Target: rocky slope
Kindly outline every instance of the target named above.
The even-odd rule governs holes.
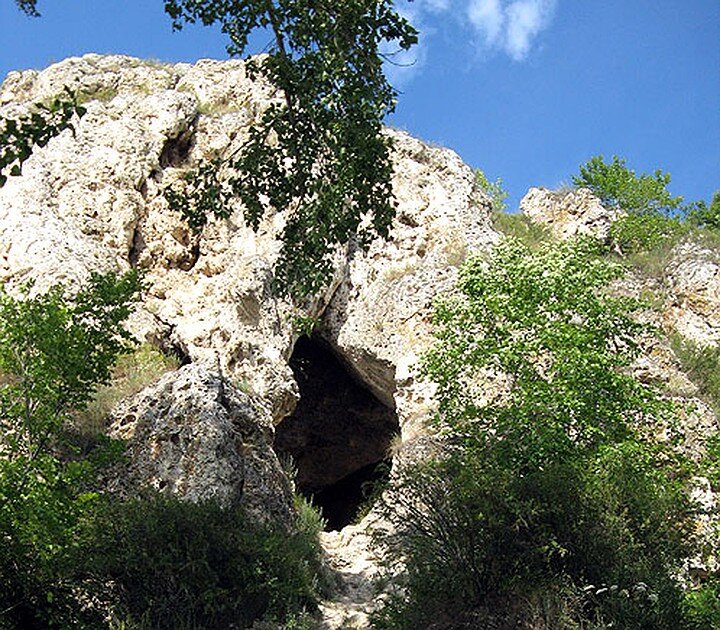
[[[0,88],[0,117],[14,117],[68,87],[80,93],[88,113],[74,126],[35,151],[23,168],[23,176],[11,178],[0,192],[0,279],[9,290],[32,279],[38,292],[54,284],[77,285],[93,271],[142,269],[148,287],[130,324],[137,338],[178,354],[187,365],[119,407],[114,414],[113,433],[130,439],[131,462],[124,485],[145,483],[192,498],[239,496],[261,518],[286,519],[290,506],[289,482],[272,449],[274,427],[294,410],[299,392],[289,362],[297,336],[293,323],[299,316],[319,318],[319,336],[356,380],[397,417],[396,447],[412,444],[430,405],[428,388],[413,377],[417,357],[427,343],[432,296],[453,284],[458,266],[469,252],[487,249],[498,237],[490,225],[488,200],[475,186],[473,172],[451,151],[427,145],[400,132],[388,131],[395,143],[393,185],[399,208],[389,241],[375,241],[367,253],[349,250],[338,259],[336,278],[329,290],[300,308],[270,295],[269,284],[279,245],[276,238],[282,215],[266,217],[257,233],[244,226],[241,207],[228,221],[212,220],[199,236],[192,233],[179,217],[169,211],[161,191],[199,161],[235,150],[274,94],[268,86],[249,81],[242,61],[201,61],[195,64],[159,65],[125,57],[90,55],[63,61],[41,72],[11,73]],[[329,628],[362,624],[374,596],[368,576],[376,571],[362,528],[324,534],[330,561],[342,577],[337,602],[325,606]]]
[[[90,55],[61,62],[41,72],[11,73],[0,88],[0,117],[13,117],[68,87],[82,94],[88,114],[29,158],[20,177],[12,177],[0,191],[0,280],[10,290],[32,279],[38,292],[58,282],[74,287],[93,271],[142,269],[148,287],[130,324],[137,338],[179,355],[185,365],[114,410],[111,431],[129,440],[132,459],[118,486],[131,493],[136,484],[147,484],[194,499],[210,496],[240,499],[259,518],[287,522],[291,512],[291,483],[273,448],[275,429],[286,417],[294,418],[304,358],[293,357],[297,317],[319,319],[315,340],[334,355],[339,365],[375,399],[372,413],[353,412],[366,435],[375,417],[388,434],[395,426],[400,435],[370,449],[350,425],[333,436],[361,467],[391,446],[396,459],[416,452],[423,445],[423,423],[432,408],[431,388],[417,377],[417,359],[429,342],[431,302],[435,295],[453,285],[459,265],[469,253],[486,251],[501,237],[491,225],[489,200],[476,186],[473,172],[452,151],[427,145],[400,132],[388,131],[395,143],[393,186],[399,209],[388,241],[376,240],[365,254],[350,248],[338,258],[335,280],[325,293],[299,307],[270,294],[270,278],[279,248],[277,237],[282,215],[267,216],[256,233],[244,226],[241,206],[229,220],[214,220],[197,236],[168,208],[161,191],[202,160],[231,152],[243,142],[252,124],[275,95],[269,86],[250,81],[242,61],[160,65],[123,57]],[[700,343],[717,344],[720,339],[720,263],[714,253],[687,246],[677,251],[660,282],[667,297],[660,316],[662,325]],[[339,576],[338,593],[323,606],[326,628],[364,627],[375,596],[371,583],[379,569],[366,530],[372,515],[362,523],[322,535],[330,563]],[[559,235],[605,232],[612,218],[586,190],[560,194],[535,189],[522,203],[526,212]],[[650,343],[637,371],[649,379],[673,381],[678,392],[690,401],[695,393],[666,344]],[[713,429],[715,419],[707,409],[685,425]],[[340,454],[319,444],[318,457],[331,458]],[[333,391],[317,394],[317,408],[324,408]],[[639,281],[625,289],[640,294],[648,287]],[[292,435],[289,442],[303,444],[311,437]],[[322,460],[308,467],[322,470]]]

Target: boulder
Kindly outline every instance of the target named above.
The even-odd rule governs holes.
[[[619,215],[618,211],[604,207],[596,196],[587,188],[552,190],[544,188],[531,188],[520,202],[520,210],[534,223],[548,227],[556,238],[564,239],[577,235],[589,235],[604,240],[608,237],[610,225]]]
[[[293,520],[293,489],[272,447],[274,434],[271,414],[232,383],[200,366],[187,364],[175,372],[167,373],[155,384],[117,406],[111,417],[110,436],[127,441],[128,467],[118,473],[110,484],[110,489],[127,495],[147,486],[196,502],[213,499],[225,504],[239,504],[260,521],[278,523],[289,527]]]

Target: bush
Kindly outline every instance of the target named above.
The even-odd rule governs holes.
[[[82,570],[70,560],[82,522],[92,516],[100,498],[91,489],[98,467],[113,454],[113,448],[96,448],[90,457],[82,460],[60,457],[74,446],[65,442],[64,428],[75,411],[86,406],[97,384],[107,382],[117,357],[129,349],[129,334],[121,328],[141,283],[133,271],[118,279],[110,275],[96,275],[74,296],[57,286],[41,295],[14,298],[0,291],[0,407],[0,540],[0,628],[97,627],[102,615],[90,601],[77,599],[87,583]]]
[[[686,597],[686,605],[695,627],[699,629],[715,629],[720,628],[720,580],[717,578],[708,582],[700,588],[690,591]]]
[[[118,357],[130,350],[129,336],[122,326],[140,284],[135,273],[118,278],[96,275],[76,295],[56,286],[46,294],[16,299],[0,291],[0,462],[0,628],[23,630],[35,628],[107,628],[111,621],[126,627],[155,628],[205,628],[246,627],[265,616],[280,619],[296,617],[315,604],[320,566],[319,517],[307,506],[300,506],[297,526],[291,532],[253,522],[236,507],[208,503],[194,505],[154,494],[127,502],[97,493],[97,474],[106,461],[113,461],[123,445],[101,439],[82,457],[66,426],[85,414],[99,384],[106,384],[114,373],[120,375],[125,392],[167,367],[167,361],[148,349],[141,349],[114,368]]]
[[[499,245],[489,260],[474,258],[462,268],[457,292],[437,302],[434,321],[436,342],[424,361],[426,374],[437,384],[438,422],[448,439],[442,459],[408,467],[401,473],[386,514],[398,530],[398,539],[389,539],[391,564],[406,559],[405,593],[392,598],[376,619],[379,628],[454,628],[491,626],[492,615],[526,624],[537,614],[542,592],[556,594],[551,608],[566,620],[550,619],[547,628],[610,624],[617,628],[689,628],[682,591],[672,576],[692,548],[692,506],[686,494],[688,464],[664,446],[644,439],[642,427],[671,410],[653,392],[622,371],[639,352],[633,338],[644,329],[631,318],[634,301],[608,296],[603,287],[622,272],[618,266],[597,257],[590,241],[548,245],[534,253],[512,241]]]
[[[620,208],[629,214],[640,213],[658,213],[667,215],[680,208],[683,201],[682,197],[674,197],[666,190],[672,178],[669,173],[664,173],[659,169],[652,174],[636,175],[635,171],[628,168],[624,159],[613,155],[611,163],[606,163],[602,155],[592,157],[586,164],[580,166],[580,174],[572,177],[573,185],[590,188],[606,207]]]
[[[688,233],[688,227],[677,218],[667,216],[657,213],[645,213],[641,214],[628,214],[614,221],[610,229],[610,238],[611,246],[624,254],[633,254],[643,252],[656,251],[665,244],[672,244],[681,236]]]
[[[705,228],[715,230],[720,230],[720,191],[716,191],[713,196],[712,200],[709,207],[702,201],[696,203],[687,213],[688,220],[693,224],[701,228]]]
[[[507,191],[503,187],[500,177],[493,182],[488,179],[482,170],[478,169],[475,172],[475,182],[480,189],[490,197],[492,210],[495,213],[502,213],[506,207],[505,201],[509,195]]]
[[[255,522],[236,507],[225,507],[211,501],[193,505],[173,497],[150,494],[143,498],[122,503],[108,503],[83,533],[82,556],[75,559],[98,584],[111,584],[114,615],[117,621],[136,628],[246,628],[262,618],[283,619],[316,606],[319,563],[318,531],[308,518],[293,532]]]

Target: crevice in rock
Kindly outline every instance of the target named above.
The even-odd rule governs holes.
[[[182,132],[177,136],[172,138],[168,138],[163,147],[159,159],[159,164],[162,169],[169,167],[180,167],[188,160],[190,152],[194,144],[195,135],[192,126]]]
[[[134,226],[131,244],[128,254],[128,258],[130,266],[135,269],[137,268],[140,255],[146,247],[146,244],[142,232],[140,221]]]
[[[338,530],[354,521],[377,487],[389,476],[391,461],[389,453],[393,439],[400,431],[396,412],[381,402],[351,374],[330,348],[319,336],[298,339],[289,363],[299,387],[300,399],[294,412],[276,427],[275,450],[282,457],[291,458],[297,470],[296,483],[299,492],[312,500],[319,507],[328,523],[327,530]]]
[[[193,269],[197,262],[200,256],[200,246],[199,239],[196,238],[190,247],[187,253],[177,264],[178,268],[184,271],[189,271]]]
[[[180,367],[191,364],[192,361],[186,347],[175,336],[176,325],[163,319],[157,314],[153,313],[154,317],[160,324],[164,331],[156,338],[149,341],[165,354],[177,358]]]

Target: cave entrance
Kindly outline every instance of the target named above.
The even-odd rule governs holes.
[[[371,499],[373,492],[389,475],[391,463],[389,452],[392,439],[401,431],[395,411],[382,403],[350,373],[321,338],[304,336],[298,339],[289,362],[299,388],[300,398],[293,414],[282,420],[276,428],[275,449],[279,456],[291,457],[297,470],[296,484],[300,493],[311,500],[322,511],[329,531],[339,530],[356,519],[362,507]]]

